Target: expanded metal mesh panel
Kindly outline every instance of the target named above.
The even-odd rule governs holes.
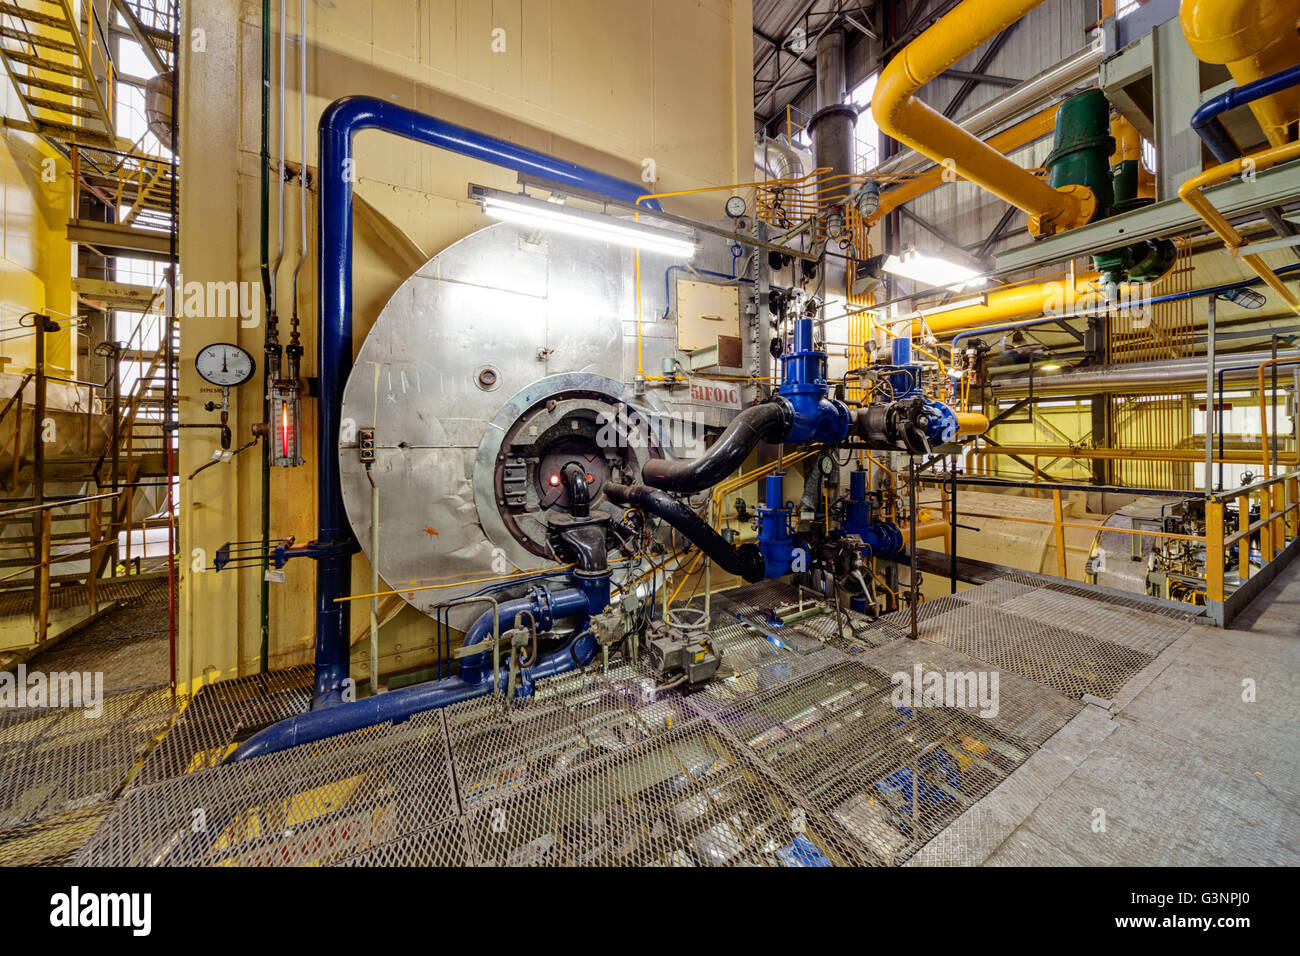
[[[1039,590],[1005,602],[999,606],[1002,611],[1037,620],[1068,621],[1068,627],[1124,646],[1148,655],[1155,656],[1196,625],[1169,617],[1057,591]]]
[[[907,641],[908,610],[873,621],[843,609],[775,623],[762,615],[799,602],[798,590],[770,582],[717,597],[712,633],[724,660],[718,677],[696,693],[661,689],[646,663],[579,670],[541,683],[532,699],[515,705],[490,697],[234,765],[217,765],[224,754],[263,726],[308,708],[310,668],[211,685],[195,696],[126,787],[109,806],[101,789],[125,756],[105,746],[102,754],[79,753],[66,724],[71,715],[36,712],[0,717],[0,755],[22,752],[30,780],[85,776],[85,802],[67,782],[38,827],[11,815],[0,834],[0,861],[64,861],[104,817],[74,862],[101,865],[254,865],[320,863],[351,865],[770,865],[895,864],[905,861],[955,820],[982,826],[972,807],[1082,708],[1080,693],[1107,697],[1188,626],[1176,615],[1148,614],[1101,597],[1006,579],[917,607],[923,641]],[[998,671],[998,708],[894,705],[892,674],[919,666],[928,671]],[[115,726],[144,728],[171,718],[170,703],[153,692],[105,704]],[[3,780],[0,789],[28,818],[42,794]],[[769,636],[735,619],[736,608]]]
[[[960,592],[960,598],[967,603],[998,606],[1007,601],[1034,592],[1039,588],[1035,585],[1000,578]]]
[[[1203,611],[1192,606],[1182,607],[1162,602],[1156,599],[1138,595],[1128,596],[1113,593],[1083,584],[1063,581],[1042,575],[1011,570],[1003,573],[1003,579],[1026,584],[1051,591],[1103,602],[1178,620],[1193,621],[1203,617]]]
[[[31,708],[6,714],[0,728],[0,828],[6,828],[106,802],[117,793],[142,756],[171,719],[169,692],[164,686],[123,692],[103,698],[96,711],[79,708]]]
[[[641,690],[638,684],[621,687],[607,679],[591,678],[593,686],[503,710],[491,699],[467,702],[446,710],[454,765],[463,805],[467,809],[508,797],[522,787],[569,772],[606,753],[618,751],[651,736],[651,729],[639,721],[630,704]]]
[[[235,745],[263,727],[282,719],[308,711],[310,703],[313,670],[309,666],[220,682],[201,688],[180,714],[170,732],[150,754],[132,782],[132,786],[142,786],[218,764]]]
[[[746,702],[717,716],[718,722],[746,741],[753,753],[816,806],[837,821],[875,860],[892,865],[906,858],[1027,758],[1030,748],[994,731],[987,723],[960,710],[945,708],[895,707],[891,701],[891,681],[882,670],[846,663]]]
[[[481,863],[496,865],[715,865],[824,866],[864,862],[828,823],[774,782],[748,757],[705,721],[696,719],[560,777],[523,788],[505,803],[472,810],[467,821],[474,850]]]
[[[205,769],[155,784],[134,788],[124,795],[75,861],[82,865],[301,865],[333,862],[440,820],[454,818],[458,810],[451,778],[440,712],[415,716],[399,726],[381,725],[237,764]]]
[[[946,680],[949,673],[962,680],[960,690],[964,710],[1005,735],[1038,747],[1070,721],[1084,706],[1081,701],[1064,696],[1055,690],[1011,671],[1002,671],[952,648],[925,640],[895,642],[867,654],[862,661],[891,675],[891,680],[907,681],[909,687],[916,687],[916,666],[921,666],[922,675],[938,671]],[[984,676],[984,698],[980,697],[979,680]],[[955,699],[949,702],[956,706],[961,702]],[[954,679],[954,695],[959,690]]]
[[[975,605],[937,617],[926,623],[919,634],[923,639],[946,645],[996,667],[1017,672],[1072,697],[1089,694],[1106,699],[1111,699],[1123,684],[1153,659],[1152,655],[1043,621],[1024,617],[993,608]]]
[[[66,864],[77,849],[81,847],[99,825],[109,810],[109,804],[104,804],[71,811],[34,822],[0,829],[0,866],[52,866]]]

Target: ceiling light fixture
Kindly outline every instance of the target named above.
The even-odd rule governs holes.
[[[518,193],[509,193],[471,184],[468,197],[481,204],[485,214],[497,219],[529,225],[555,232],[691,259],[697,246],[692,238],[683,234],[612,217],[605,214],[572,208]]]
[[[939,257],[921,253],[913,248],[907,248],[899,255],[887,255],[882,266],[883,270],[930,287],[945,287],[955,291],[962,291],[968,288],[977,288],[987,284],[988,278],[977,269]]]

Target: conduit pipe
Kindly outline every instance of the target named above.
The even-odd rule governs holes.
[[[348,604],[335,601],[347,593],[355,544],[342,498],[339,458],[337,453],[343,389],[352,367],[352,267],[353,263],[352,184],[355,177],[354,137],[363,130],[376,129],[502,167],[633,203],[647,194],[637,185],[374,97],[355,96],[338,99],[325,109],[319,122],[319,170],[318,273],[319,295],[318,344],[319,405],[317,419],[318,475],[318,534],[312,554],[317,559],[314,709],[339,705],[348,675],[350,640]],[[657,201],[647,200],[646,207],[659,210]],[[388,700],[395,695],[389,694],[372,700]]]
[[[1300,19],[1300,0],[1183,0],[1179,11],[1182,30],[1194,55],[1202,62],[1224,64],[1238,85],[1242,86],[1300,63],[1300,45],[1297,41],[1297,23]],[[1291,87],[1248,102],[1271,146],[1280,146],[1292,139],[1290,129],[1300,116],[1300,89]]]
[[[1036,373],[1032,378],[1032,391],[1035,396],[1083,395],[1101,391],[1109,393],[1132,393],[1171,392],[1202,389],[1205,384],[1206,356],[1198,355],[1192,357],[1112,365],[1087,366],[1046,375]],[[1226,372],[1229,382],[1251,382],[1259,363],[1267,361],[1272,357],[1270,350],[1217,356],[1219,360],[1241,363],[1241,369],[1219,369],[1215,371]],[[1013,376],[1003,376],[992,381],[992,393],[999,399],[1028,395],[1030,390],[1030,376],[1022,374]],[[1300,358],[1300,352],[1288,351],[1279,354],[1280,359]]]
[[[872,110],[881,131],[941,164],[948,164],[958,174],[1028,213],[1031,234],[1039,235],[1063,231],[1089,222],[1097,210],[1096,200],[1091,191],[1081,185],[1051,187],[921,101],[916,95],[920,88],[1041,4],[1043,0],[965,0],[901,51],[883,68],[873,96]]]

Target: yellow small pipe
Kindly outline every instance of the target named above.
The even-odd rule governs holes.
[[[965,0],[898,53],[882,70],[873,96],[872,110],[880,130],[1030,214],[1030,232],[1036,235],[1062,231],[1089,222],[1096,209],[1096,199],[1085,186],[1070,186],[1054,189],[915,97],[920,88],[1041,4],[1043,0]]]
[[[1251,175],[1278,163],[1300,157],[1300,141],[1270,148],[1243,158],[1216,166],[1192,177],[1180,187],[1179,195],[1219,236],[1230,250],[1249,248],[1244,238],[1214,207],[1201,191],[1206,187],[1242,173]],[[1300,314],[1300,300],[1258,255],[1245,253],[1240,256],[1288,306]]]

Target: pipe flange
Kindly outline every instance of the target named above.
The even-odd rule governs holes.
[[[1067,231],[1091,222],[1098,210],[1098,201],[1092,190],[1080,184],[1071,184],[1059,187],[1056,191],[1067,196],[1070,200],[1062,210],[1049,217],[1033,215],[1029,217],[1028,231],[1036,238]]]

